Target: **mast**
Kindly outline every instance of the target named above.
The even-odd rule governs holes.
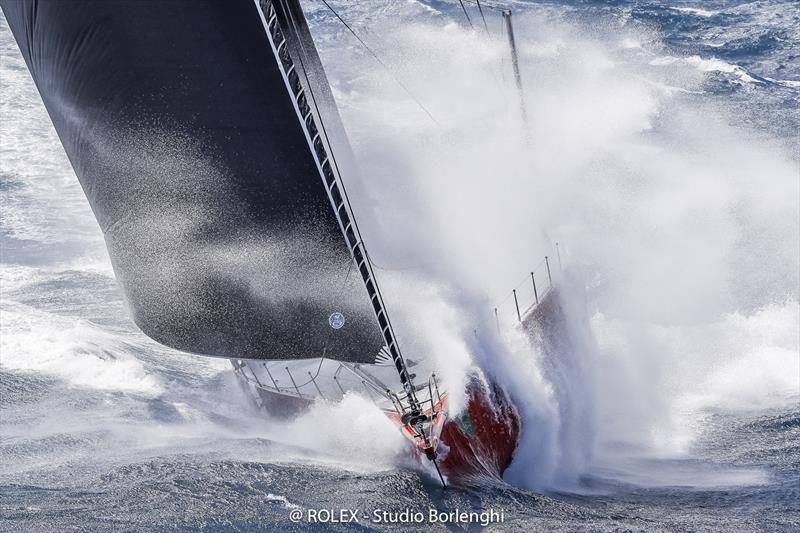
[[[298,0],[255,0],[285,82],[339,224],[343,236],[369,296],[380,330],[403,387],[410,414],[417,415],[421,411],[413,381],[401,352],[379,287],[340,175],[340,166],[334,154],[334,143],[341,152],[350,149],[322,66]]]
[[[512,10],[503,10],[502,13],[505,23],[507,32],[515,80],[519,98],[521,116],[524,124],[527,128],[528,123],[526,106],[525,103],[517,51],[512,22]]]

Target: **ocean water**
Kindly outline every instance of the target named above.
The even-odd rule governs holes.
[[[114,280],[103,240],[4,19],[0,20],[0,529],[9,531],[298,530],[408,529],[403,523],[378,524],[368,519],[374,511],[502,511],[503,521],[485,526],[492,531],[797,531],[800,527],[800,228],[800,161],[800,8],[794,1],[483,2],[486,30],[474,2],[466,2],[470,23],[456,1],[330,2],[387,65],[378,64],[319,1],[303,2],[365,179],[348,187],[406,346],[438,354],[452,386],[474,360],[498,378],[520,405],[525,432],[506,480],[443,490],[431,473],[417,466],[394,427],[364,399],[354,395],[341,404],[319,405],[296,421],[277,421],[256,410],[235,381],[227,362],[179,353],[160,346],[135,330]],[[490,312],[556,242],[560,240],[565,260],[581,273],[588,323],[576,361],[551,361],[507,324],[495,339]],[[499,7],[512,7],[529,123],[522,123]],[[293,523],[291,511],[359,509],[359,524]],[[426,524],[434,529],[479,530],[481,524]]]

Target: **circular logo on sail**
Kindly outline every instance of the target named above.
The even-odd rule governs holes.
[[[335,312],[330,315],[329,319],[329,323],[332,328],[337,330],[343,327],[345,322],[345,318],[343,314],[339,312]]]

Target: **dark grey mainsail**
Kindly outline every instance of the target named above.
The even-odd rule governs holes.
[[[298,2],[258,3],[251,0],[71,1],[0,0],[1,6],[72,164],[103,231],[113,266],[137,324],[147,335],[168,346],[200,354],[255,359],[297,359],[326,357],[351,362],[372,362],[382,345],[387,343],[405,386],[407,377],[345,197],[333,161],[323,159],[331,141],[308,118],[303,126],[297,114],[320,115],[321,105],[298,91],[325,78],[314,51],[303,50],[305,21],[291,18]],[[287,40],[300,63],[289,73],[275,42],[278,18],[301,37]],[[337,311],[345,317],[344,327],[334,330],[327,319]]]

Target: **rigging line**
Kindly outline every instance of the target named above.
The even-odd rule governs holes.
[[[351,222],[359,241],[352,247],[353,260],[356,248],[360,244],[365,256],[364,260],[368,267],[370,276],[374,281],[376,292],[388,326],[391,342],[387,342],[387,346],[394,345],[403,368],[399,373],[401,378],[405,372],[407,380],[406,396],[409,400],[412,407],[419,407],[414,390],[413,380],[398,345],[397,337],[394,331],[381,293],[377,285],[377,281],[366,251],[360,231],[347,195],[335,155],[331,146],[322,116],[317,103],[303,58],[308,54],[302,40],[298,38],[298,44],[300,48],[298,59],[305,78],[308,85],[311,102],[316,110],[324,139],[328,146],[328,154],[331,159],[336,170],[337,181],[350,213]],[[292,25],[295,35],[299,35],[298,24],[289,8],[284,4],[286,10],[287,22]],[[322,0],[345,26],[349,27],[328,4],[326,0]]]
[[[474,25],[472,23],[468,13],[463,2],[463,0],[459,0],[459,2],[461,6],[465,16],[471,28],[474,28]]]
[[[327,0],[320,0],[357,40],[362,44],[365,48],[407,94],[425,113],[436,125],[441,127],[441,124],[434,117],[431,113],[410,90],[407,86],[400,81],[393,73],[386,63],[382,61],[375,51],[372,50],[369,46],[337,12],[329,3]]]
[[[299,62],[308,87],[308,92],[311,98],[311,103],[316,111],[318,119],[319,127],[322,133],[322,137],[327,146],[326,150],[329,158],[331,160],[336,171],[336,182],[339,186],[347,205],[350,221],[358,238],[356,244],[352,246],[351,255],[351,259],[354,259],[354,251],[358,244],[366,251],[360,231],[341,176],[341,172],[339,168],[338,161],[331,145],[329,136],[313,91],[311,82],[308,76],[308,71],[303,60],[303,56],[307,54],[302,39],[298,39],[298,43],[301,50],[297,59]],[[286,11],[288,18],[288,22],[291,23],[296,35],[299,35],[298,26],[291,11],[286,6]],[[340,224],[344,225],[340,219]]]
[[[475,0],[477,4],[478,9],[484,25],[487,35],[489,34],[489,30],[488,27],[483,11],[480,1],[481,0]]]
[[[313,91],[308,91],[311,97],[309,104],[313,106],[317,112],[318,120],[322,135],[328,146],[326,151],[337,171],[337,175],[340,175],[337,161],[329,141],[327,132]],[[302,52],[296,58],[310,90],[311,84],[308,74],[308,70],[304,65],[303,56],[307,53],[301,38],[298,37],[297,41]],[[312,380],[318,377],[327,354],[327,348],[333,331],[328,330],[323,346],[322,355],[316,373],[312,378]],[[336,299],[338,300],[347,284],[353,267],[352,256],[348,258],[348,269],[344,280],[339,287]],[[290,8],[284,4],[285,11],[287,18],[287,22],[291,24],[294,30],[295,35],[299,35],[298,25],[291,12]],[[341,180],[337,180],[339,184],[343,196],[348,202],[349,208],[349,200]],[[309,384],[307,382],[302,385]]]
[[[301,51],[297,59],[300,63],[301,69],[308,85],[311,98],[311,103],[316,110],[319,118],[318,121],[327,146],[328,157],[332,160],[340,179],[337,180],[343,196],[347,202],[349,207],[349,200],[345,191],[338,168],[338,164],[332,149],[324,123],[314,94],[311,88],[311,83],[302,57],[307,53],[302,40],[298,37],[297,41],[300,47]],[[316,375],[318,376],[327,353],[327,347],[332,331],[328,331],[323,347],[323,354],[320,360]],[[298,26],[289,7],[284,6],[288,21],[294,29],[295,35],[299,35]],[[352,254],[348,261],[349,265],[347,274],[343,283],[339,288],[339,296],[343,290],[352,271],[353,263]],[[358,233],[358,228],[353,219],[353,222],[356,230]],[[359,240],[361,240],[359,231]]]
[[[436,263],[433,261],[424,263],[420,263],[410,264],[398,267],[386,266],[375,262],[369,252],[366,252],[372,266],[380,270],[387,271],[405,271],[417,269],[434,265]]]

